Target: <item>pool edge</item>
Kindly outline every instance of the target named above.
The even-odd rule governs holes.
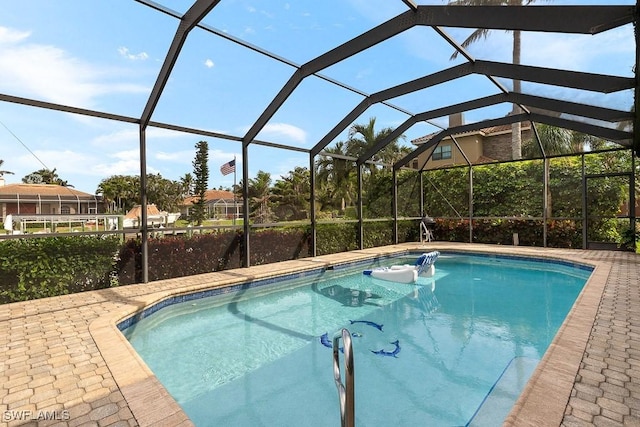
[[[610,271],[612,266],[605,263],[595,263],[595,268],[569,313],[562,324],[510,413],[502,426],[524,426],[561,425],[591,333]]]

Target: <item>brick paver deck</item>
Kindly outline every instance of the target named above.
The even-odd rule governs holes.
[[[116,323],[147,306],[171,295],[238,283],[269,276],[409,249],[448,249],[558,257],[594,264],[596,270],[505,423],[509,425],[554,426],[640,426],[640,257],[632,253],[457,244],[433,242],[426,247],[414,244],[392,246],[202,275],[5,305],[0,306],[0,411],[0,425],[111,426],[190,425],[192,424],[115,327]]]

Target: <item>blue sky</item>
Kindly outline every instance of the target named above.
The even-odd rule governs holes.
[[[3,1],[0,5],[0,93],[140,118],[179,21],[132,0]],[[197,28],[191,32],[151,120],[242,137],[296,69]],[[2,169],[16,173],[5,177],[8,183],[18,182],[29,173],[47,166],[78,189],[93,194],[101,180],[117,174],[139,175],[138,129],[135,125],[0,102],[0,159],[5,160]],[[202,23],[300,65],[408,9],[401,0],[356,0],[290,1],[222,0]],[[321,72],[325,76],[368,94],[456,65],[463,59],[449,60],[453,49],[429,27],[416,27]],[[523,33],[522,63],[527,64],[631,77],[636,54],[632,26],[628,25],[595,36]],[[313,76],[306,78],[256,138],[307,149],[313,147],[336,123],[362,100],[362,96]],[[174,180],[192,171],[196,143],[202,139],[209,141],[210,188],[231,187],[234,175],[221,176],[219,166],[236,157],[241,180],[241,143],[153,128],[147,130],[147,171]],[[484,76],[468,76],[461,79],[388,101],[414,114],[499,92]],[[261,170],[269,172],[274,180],[299,166],[308,167],[307,154],[253,145],[249,149],[249,177]],[[525,84],[522,91],[624,110],[629,110],[634,95],[629,91],[603,96],[580,91]],[[485,40],[468,49],[476,59],[510,62],[510,33],[495,31]],[[408,118],[407,114],[383,105],[373,105],[355,122],[364,123],[376,116],[376,128],[395,127]],[[466,112],[465,121],[472,122],[507,114],[510,104]],[[446,117],[409,128],[404,143],[447,125]],[[159,3],[182,14],[189,8],[191,1],[163,0]],[[636,4],[633,0],[589,2],[548,1],[541,4]],[[445,30],[460,43],[472,30],[449,28]],[[444,5],[446,1],[418,1],[419,4]],[[348,138],[346,130],[335,141]]]

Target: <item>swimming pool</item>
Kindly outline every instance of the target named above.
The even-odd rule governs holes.
[[[356,387],[356,421],[359,426],[390,422],[408,425],[494,425],[504,419],[591,273],[589,268],[558,262],[525,261],[521,258],[444,253],[438,260],[434,278],[421,278],[417,285],[396,284],[363,276],[360,271],[371,266],[362,264],[330,271],[317,271],[305,277],[259,287],[238,287],[211,298],[201,298],[147,310],[148,317],[119,325],[138,353],[197,425],[339,425],[338,401],[332,373],[332,353],[325,338],[345,326],[353,333]],[[387,265],[413,261],[415,254],[407,258],[383,261]]]

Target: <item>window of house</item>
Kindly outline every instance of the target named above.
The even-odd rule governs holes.
[[[432,158],[434,160],[451,159],[452,155],[452,151],[451,145],[441,145],[437,147],[436,148],[433,153]]]
[[[70,207],[68,206],[61,206],[60,211],[60,213],[64,215],[65,213],[66,215],[70,214]]]

